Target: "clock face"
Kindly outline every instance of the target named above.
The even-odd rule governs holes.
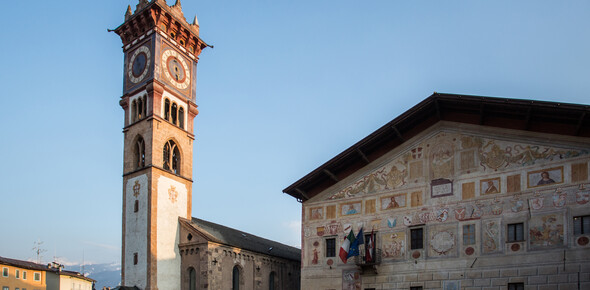
[[[151,53],[148,47],[144,45],[134,51],[129,62],[128,70],[128,74],[129,80],[133,83],[137,83],[143,80],[146,76],[148,72],[149,65],[151,58]]]
[[[183,90],[189,87],[190,81],[190,73],[188,69],[188,66],[184,58],[177,52],[174,50],[170,49],[163,52],[161,60],[162,62],[162,68],[166,79],[174,86],[179,89]]]

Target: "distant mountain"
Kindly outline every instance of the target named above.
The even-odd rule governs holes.
[[[96,280],[95,289],[100,290],[105,286],[110,287],[114,287],[119,285],[121,279],[120,275],[120,271],[121,265],[118,263],[106,263],[104,264],[97,264],[75,265],[69,265],[65,267],[66,270],[75,271],[82,273],[86,276]]]

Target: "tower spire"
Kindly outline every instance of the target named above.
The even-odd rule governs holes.
[[[127,21],[129,17],[131,17],[133,13],[131,9],[131,7],[129,4],[126,12],[125,15],[125,21]]]
[[[195,15],[192,25],[194,25],[199,26],[198,19],[197,20],[197,15]]]

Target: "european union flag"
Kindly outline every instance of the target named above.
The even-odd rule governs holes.
[[[357,235],[355,240],[351,243],[350,248],[348,253],[347,258],[349,258],[353,256],[358,256],[359,254],[359,246],[360,244],[364,244],[363,232],[363,228],[362,227]]]

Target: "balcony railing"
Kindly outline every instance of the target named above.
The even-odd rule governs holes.
[[[382,257],[381,250],[382,249],[374,249],[374,255],[372,255],[372,259],[369,258],[369,256],[363,255],[355,256],[355,260],[354,261],[357,266],[362,266],[360,267],[369,266],[373,266],[381,264]]]

